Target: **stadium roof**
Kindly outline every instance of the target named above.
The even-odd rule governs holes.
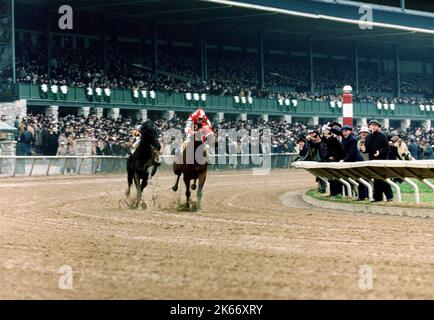
[[[372,45],[384,47],[420,48],[425,51],[434,48],[434,13],[398,9],[384,6],[372,5],[374,18],[373,29],[360,29],[358,24],[360,3],[342,0],[294,0],[290,1],[276,0],[239,0],[235,1],[221,0],[122,0],[72,0],[68,2],[77,12],[84,12],[83,17],[89,12],[103,14],[117,34],[128,33],[128,35],[140,36],[151,24],[157,24],[160,35],[173,34],[173,27],[182,24],[185,28],[177,28],[177,35],[188,34],[190,29],[199,26],[205,26],[212,37],[227,39],[255,39],[256,31],[262,30],[268,42],[278,43],[290,40],[296,42],[305,43],[309,39],[327,46],[335,47],[340,46],[345,42],[356,42],[362,51],[372,52]],[[50,9],[57,12],[58,7],[63,4],[64,0],[16,0],[19,5],[29,4]]]

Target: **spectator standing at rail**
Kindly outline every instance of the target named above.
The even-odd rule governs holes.
[[[55,156],[57,152],[58,146],[58,137],[57,133],[55,133],[53,128],[50,128],[43,138],[44,151],[44,155],[51,156]]]
[[[74,173],[76,169],[77,165],[77,162],[75,158],[69,158],[67,163],[66,170],[67,173]],[[74,143],[69,141],[68,143],[67,141],[66,154],[68,156],[72,156],[70,157],[76,156],[75,148]]]
[[[305,161],[307,158],[309,154],[309,148],[304,137],[301,137],[297,140],[295,150],[298,154],[296,161]]]
[[[66,156],[67,154],[67,150],[66,143],[65,141],[61,141],[59,144],[58,150],[57,151],[56,156]]]
[[[35,150],[36,155],[43,155],[43,130],[40,124],[36,123],[34,128]]]
[[[309,146],[309,155],[308,157],[311,161],[326,162],[328,161],[329,157],[328,147],[319,133],[315,132],[314,134],[309,134],[307,138]],[[318,193],[326,193],[326,185],[325,181],[317,177],[316,181],[318,185]]]
[[[366,150],[365,152],[369,155],[369,160],[388,160],[389,156],[389,145],[388,140],[385,134],[381,132],[381,123],[376,120],[371,120],[369,124],[371,133],[367,137],[365,142]],[[374,201],[378,202],[383,200],[383,193],[386,197],[386,200],[389,202],[393,201],[393,192],[390,185],[381,179],[374,179]]]
[[[14,122],[14,127],[18,130],[20,126],[20,117],[18,116],[16,116],[16,118]]]
[[[103,150],[103,155],[108,156],[113,156],[118,155],[117,153],[118,149],[116,145],[115,144],[116,140],[114,137],[110,137],[108,142]],[[103,172],[110,172],[115,169],[112,164],[114,164],[112,159],[103,159],[102,164],[102,168]]]
[[[24,155],[27,156],[31,156],[32,152],[31,151],[31,146],[33,142],[34,139],[33,136],[30,131],[29,132],[27,126],[25,126],[23,130],[25,131],[20,135],[20,139],[19,139],[23,146]]]
[[[324,141],[327,145],[328,153],[328,162],[339,162],[345,158],[343,147],[336,136],[329,130],[326,129],[323,131]],[[330,194],[329,196],[333,197],[337,197],[342,195],[342,184],[337,180],[330,180]]]
[[[389,142],[390,148],[390,159],[393,160],[415,160],[410,153],[406,144],[398,135],[393,135]]]
[[[98,139],[97,143],[96,144],[96,155],[104,155],[105,144],[103,140],[104,139]]]
[[[358,142],[353,133],[353,128],[350,126],[344,126],[342,129],[342,144],[344,149],[345,155],[343,162],[355,162],[364,161],[364,159],[358,148]],[[368,191],[365,185],[359,184],[358,189],[358,201],[365,201],[368,197]]]
[[[416,143],[415,139],[411,139],[410,142],[410,144],[408,146],[409,151],[415,160],[420,160],[420,145],[417,143]]]
[[[421,160],[429,160],[432,158],[433,150],[431,145],[430,145],[428,140],[422,140],[421,144],[420,145]]]
[[[366,139],[370,132],[368,127],[364,126],[366,127],[362,127],[359,132],[358,142],[357,147],[358,145],[358,149],[361,153],[365,161],[369,160],[369,155],[365,153],[366,151],[365,143]]]

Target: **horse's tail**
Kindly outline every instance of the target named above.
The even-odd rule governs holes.
[[[128,186],[131,186],[133,182],[134,176],[133,169],[130,161],[132,160],[128,158],[126,166],[127,172],[127,176]]]

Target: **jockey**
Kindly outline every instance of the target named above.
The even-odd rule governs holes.
[[[204,143],[209,135],[213,134],[212,126],[210,121],[201,107],[189,116],[186,126],[185,131],[188,141],[191,136],[193,136],[195,132],[200,131],[202,134],[202,140]]]
[[[133,134],[134,141],[131,147],[130,153],[133,154],[137,148],[140,142],[141,138],[141,136],[140,131],[142,126],[141,125],[137,125],[132,131],[132,136]]]

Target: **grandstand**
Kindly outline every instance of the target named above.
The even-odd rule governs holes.
[[[434,67],[434,16],[432,12],[372,4],[373,20],[371,25],[360,24],[359,8],[365,4],[349,1],[224,1],[171,0],[91,1],[72,1],[73,30],[63,30],[58,27],[60,1],[2,0],[8,22],[4,27],[2,42],[6,45],[2,61],[4,72],[0,75],[1,95],[0,113],[11,125],[17,115],[42,114],[57,122],[59,117],[70,115],[87,117],[91,114],[116,120],[121,117],[131,123],[136,119],[182,119],[198,105],[202,105],[215,122],[231,121],[270,122],[285,121],[295,127],[300,123],[313,126],[342,117],[341,93],[343,85],[350,84],[354,89],[354,119],[359,126],[374,118],[383,120],[386,127],[407,129],[423,127],[430,133],[434,111],[433,91]]]

